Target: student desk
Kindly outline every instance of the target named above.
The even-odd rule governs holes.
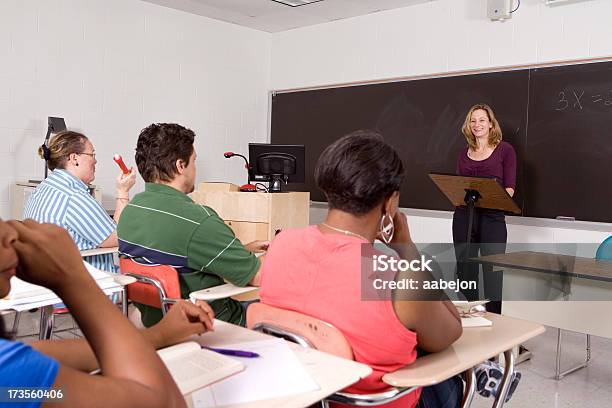
[[[465,371],[492,357],[496,356],[503,352],[505,357],[506,365],[500,388],[501,392],[492,404],[494,408],[502,407],[510,384],[509,380],[514,371],[514,357],[512,353],[512,348],[546,331],[542,325],[524,320],[488,313],[485,317],[492,321],[493,325],[488,327],[481,327],[465,328],[461,337],[448,348],[440,352],[427,355],[419,358],[411,365],[384,376],[383,380],[390,385],[408,387],[418,386],[423,387],[436,384]],[[475,381],[471,384],[475,387]]]
[[[340,358],[312,349],[303,348],[294,343],[288,343],[308,373],[319,386],[320,390],[269,400],[256,401],[245,404],[239,404],[241,408],[307,407],[344,388],[368,376],[372,371],[369,366],[353,361]],[[207,333],[201,336],[193,336],[191,340],[213,347],[222,347],[226,344],[265,340],[270,338],[270,336],[238,326],[217,320],[215,320],[214,332]],[[187,395],[186,400],[189,407],[193,407],[192,395]]]
[[[19,299],[19,303],[4,299],[0,301],[0,310],[12,310],[18,313],[37,308],[41,308],[40,317],[40,328],[39,337],[41,340],[50,339],[53,327],[52,313],[54,304],[61,303],[61,299],[52,292],[47,296],[34,296],[30,299],[27,298]],[[120,293],[124,291],[124,286],[134,281],[128,281],[120,276],[114,277],[114,284],[108,286],[102,290],[105,294],[110,295],[116,293]]]
[[[523,300],[503,302],[503,315],[527,319],[558,328],[555,378],[560,379],[564,376],[587,365],[590,359],[590,334],[612,339],[612,322],[608,319],[601,319],[601,316],[612,313],[612,301],[590,299],[612,299],[612,261],[598,260],[589,258],[530,251],[508,253],[484,256],[472,259],[481,263],[514,270],[512,276],[504,280],[504,293],[512,295],[531,290],[538,296],[536,287],[544,288],[550,285],[551,276],[556,275],[574,279],[566,295],[558,300],[544,301]],[[560,367],[561,349],[561,329],[587,334],[586,358],[584,363],[562,372]]]
[[[25,298],[21,299],[17,302],[6,299],[0,299],[0,310],[11,310],[17,313],[15,318],[17,323],[19,318],[19,313],[36,308],[40,308],[40,328],[39,337],[41,340],[50,338],[53,328],[53,320],[52,316],[54,304],[61,303],[61,299],[54,294],[51,290],[44,294],[38,294],[29,298]],[[136,281],[136,279],[128,276],[120,275],[113,275],[113,281],[107,284],[101,289],[105,294],[110,295],[116,293],[122,293],[122,299],[127,299],[126,292],[126,286]],[[92,255],[92,251],[104,250],[104,253],[111,253],[117,250],[117,246],[113,248],[104,248],[85,251],[81,251],[82,256]],[[127,302],[122,302],[122,310],[124,315],[127,316]]]
[[[80,251],[82,257],[97,255],[118,253],[118,247],[116,246],[114,247],[109,247],[103,248],[101,247],[93,249]]]
[[[528,251],[515,252],[484,256],[472,258],[480,263],[517,269],[539,272],[565,275],[585,279],[612,282],[612,261],[598,260],[592,258],[578,257],[548,253]]]
[[[116,282],[121,284],[123,288],[122,294],[122,311],[125,316],[128,316],[128,302],[123,300],[127,300],[127,293],[126,286],[137,281],[135,278],[123,275],[114,276]],[[88,250],[84,250],[80,251],[82,257],[95,256],[93,255],[113,254],[118,253],[118,245],[113,247],[101,247]]]
[[[383,380],[390,385],[406,387],[419,387],[433,385],[463,372],[504,351],[507,363],[502,383],[502,392],[492,405],[496,408],[502,407],[509,384],[508,380],[514,371],[512,348],[544,332],[544,327],[536,323],[488,313],[486,317],[493,322],[493,326],[464,329],[462,336],[446,350],[419,358],[416,362],[402,369],[384,376]],[[371,374],[371,369],[366,365],[295,345],[289,344],[307,371],[320,386],[320,390],[273,400],[259,401],[239,405],[240,408],[279,407],[307,407]],[[208,333],[201,337],[195,336],[191,340],[214,347],[221,347],[225,344],[262,340],[269,337],[264,334],[216,320],[214,332]],[[188,406],[193,407],[191,396],[186,395]]]

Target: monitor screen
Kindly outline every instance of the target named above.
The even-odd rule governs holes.
[[[249,143],[249,163],[251,167],[248,178],[252,181],[269,182],[274,177],[280,176],[286,183],[304,183],[305,179],[305,149],[304,145],[286,145],[255,143]]]

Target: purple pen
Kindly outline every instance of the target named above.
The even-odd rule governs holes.
[[[257,353],[247,351],[231,349],[216,348],[204,346],[201,347],[224,355],[225,355],[237,357],[254,358],[261,356]]]

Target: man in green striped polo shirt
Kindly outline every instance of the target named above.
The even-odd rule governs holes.
[[[135,159],[139,171],[145,182],[145,191],[135,196],[123,211],[117,230],[120,255],[145,264],[163,264],[172,266],[178,271],[182,297],[186,298],[190,292],[223,284],[225,280],[238,286],[259,285],[259,270],[262,262],[252,253],[264,251],[268,243],[256,241],[244,246],[212,208],[197,204],[186,194],[193,192],[196,178],[194,139],[195,135],[193,131],[177,124],[162,124],[151,125],[141,131],[137,144]],[[240,302],[227,298],[211,302],[216,318],[236,324],[245,325],[245,311]],[[144,305],[137,305],[142,315],[143,324],[148,327],[161,320],[161,310]]]

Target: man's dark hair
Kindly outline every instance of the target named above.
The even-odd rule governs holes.
[[[404,170],[402,162],[398,154],[383,138],[379,133],[369,130],[359,130],[344,136],[326,148],[319,158],[315,171],[315,180],[317,185],[324,193],[328,201],[330,208],[337,209],[357,215],[365,214],[371,210],[394,192],[399,190],[403,178]]]
[[[172,181],[177,173],[176,166],[176,162],[179,158],[187,165],[194,148],[193,146],[195,135],[193,131],[178,124],[159,123],[152,124],[141,131],[137,143],[135,158],[138,169],[141,175],[146,182]]]

